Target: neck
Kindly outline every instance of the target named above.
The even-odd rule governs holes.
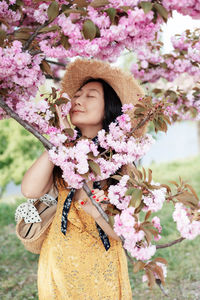
[[[79,128],[81,132],[82,136],[84,136],[91,139],[95,137],[97,135],[98,131],[102,129],[102,126],[100,125],[98,126],[90,126],[82,128],[81,129],[81,125]]]

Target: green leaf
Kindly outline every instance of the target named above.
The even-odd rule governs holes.
[[[49,6],[47,12],[49,20],[50,21],[52,21],[58,16],[59,12],[59,3],[57,1],[53,1]]]
[[[168,194],[172,192],[171,191],[170,187],[166,184],[160,184],[160,187],[162,187],[166,188]]]
[[[136,189],[134,188],[133,192],[132,193],[132,197],[130,203],[130,205],[136,208],[138,208],[140,206],[142,198],[142,190]]]
[[[146,111],[146,108],[142,107],[138,108],[133,112],[136,114],[140,114]]]
[[[155,283],[155,279],[154,275],[152,271],[148,269],[146,269],[146,275],[148,279],[148,285],[151,289],[153,287]]]
[[[116,13],[116,9],[111,7],[107,9],[106,12],[108,15],[112,24],[114,24]]]
[[[88,6],[89,5],[88,1],[84,0],[74,0],[73,3],[74,1],[74,5],[75,3],[78,7],[83,8]]]
[[[45,61],[47,60],[42,60],[41,64],[40,65],[42,71],[51,76],[53,76],[53,74],[49,64]]]
[[[168,69],[168,67],[167,63],[163,62],[164,63],[160,63],[160,65],[163,69],[167,70],[165,69]]]
[[[130,188],[126,191],[125,196],[133,195],[132,194],[135,188]]]
[[[88,162],[89,166],[95,175],[101,175],[101,171],[99,165],[95,162],[92,160],[88,160]]]
[[[85,39],[88,39],[93,40],[95,38],[96,34],[96,27],[94,23],[92,22],[94,21],[92,21],[88,19],[87,21],[86,19],[83,25],[83,34]]]
[[[165,6],[164,8],[161,4],[155,3],[153,4],[155,5],[153,5],[156,10],[161,17],[162,17],[165,22],[167,22],[168,16],[168,12],[165,8]]]
[[[167,265],[168,264],[166,259],[165,259],[161,257],[158,257],[154,259],[154,262],[159,262]]]
[[[90,3],[90,7],[91,6],[95,8],[101,7],[109,4],[109,1],[105,0],[94,0]]]
[[[26,32],[20,32],[18,31],[14,33],[16,39],[21,40],[28,40],[30,36],[30,33]]]
[[[108,216],[109,218],[109,223],[112,228],[114,227],[114,216]]]
[[[149,218],[151,214],[151,211],[148,211],[145,216],[145,220],[146,222]]]
[[[75,136],[74,135],[74,130],[71,128],[66,128],[62,131],[71,137]]]
[[[198,202],[199,204],[198,197],[196,200],[196,197],[192,194],[186,191],[183,192],[183,193],[177,196],[176,195],[176,199],[185,204],[186,205],[198,207]]]
[[[122,177],[121,175],[114,175],[110,177],[114,179],[120,181]]]
[[[144,268],[146,264],[143,262],[139,260],[140,261],[138,261],[134,264],[133,271],[135,273],[136,273],[141,270],[144,269]]]
[[[148,183],[150,184],[152,181],[152,170],[150,169],[148,169]]]
[[[82,9],[81,9],[69,8],[71,9],[67,9],[63,12],[67,18],[71,13],[82,14],[80,15],[86,16],[87,15],[87,11],[86,11]]]
[[[197,194],[192,186],[188,184],[185,184],[185,188],[186,186],[192,193],[196,199],[198,202],[199,200],[198,195]]]
[[[0,29],[0,46],[2,46],[6,37],[6,32],[4,30]]]
[[[66,104],[68,102],[66,98],[62,98],[62,97],[58,99],[55,101],[55,104],[59,106],[59,105],[64,104]]]
[[[149,10],[150,12],[153,6],[153,3],[144,1],[143,0],[140,4],[140,5],[143,10],[145,14],[149,12]]]
[[[61,40],[60,40],[63,47],[67,50],[71,47],[71,46],[68,40],[69,38],[63,34],[61,37]]]
[[[67,4],[69,5],[63,4],[61,7],[62,12],[63,12],[71,7],[72,4]]]
[[[60,30],[60,27],[58,25],[54,25],[50,27],[47,26],[43,28],[38,32],[40,33],[45,33],[52,32]]]

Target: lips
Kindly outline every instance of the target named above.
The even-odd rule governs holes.
[[[84,111],[77,110],[73,110],[72,113],[78,112],[82,112]]]

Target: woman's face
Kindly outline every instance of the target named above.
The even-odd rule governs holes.
[[[84,129],[93,127],[93,131],[95,128],[99,131],[102,127],[102,123],[104,116],[104,94],[102,84],[98,82],[90,82],[85,84],[81,89],[76,92],[72,100],[72,106],[70,112],[70,116],[72,124],[76,126],[81,130],[83,135]]]

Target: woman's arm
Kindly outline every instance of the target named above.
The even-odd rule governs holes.
[[[52,172],[53,172],[54,165],[49,159],[48,155],[48,151],[45,150],[43,153],[34,163],[28,170],[25,174],[22,181],[21,186],[21,191],[23,195],[27,198],[38,198],[45,194],[45,193],[49,191],[53,183],[53,176]]]
[[[49,159],[47,150],[44,151],[44,152],[35,162],[28,170],[25,174],[22,181],[21,188],[22,194],[27,198],[38,198],[42,196],[50,190],[52,186],[53,182],[53,171],[54,165]],[[59,124],[60,128],[64,129],[65,128],[70,128],[70,125],[67,119],[68,118],[63,118],[61,112],[61,106],[56,106],[56,110],[59,122]]]
[[[112,228],[104,219],[102,216],[98,216],[100,217],[95,218],[95,220],[98,224],[108,236],[110,236],[114,239],[118,241],[122,241],[121,240],[119,237]]]

